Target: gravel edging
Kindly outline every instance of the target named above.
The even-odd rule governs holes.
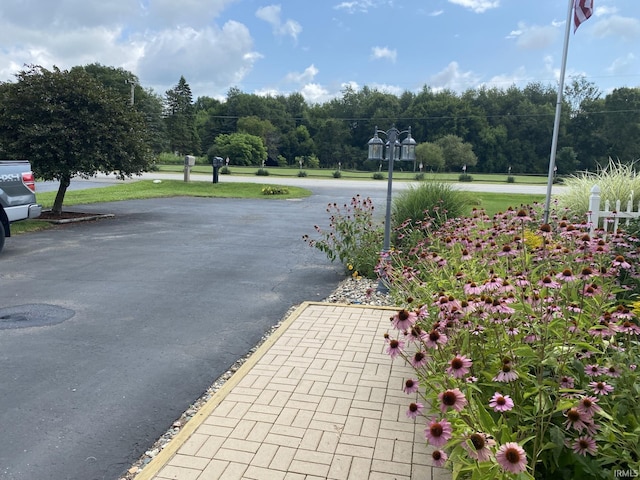
[[[291,315],[298,306],[291,307],[286,313],[283,319],[269,329],[262,337],[260,341],[241,358],[237,361],[207,389],[205,393],[191,405],[153,445],[150,449],[145,452],[127,471],[119,480],[133,480],[144,468],[147,464],[165,448],[184,426],[199,410],[233,375],[260,346],[279,328],[283,321]],[[356,304],[378,306],[393,306],[391,298],[388,294],[377,291],[378,282],[369,279],[348,277],[340,283],[336,289],[326,298],[321,302],[347,304]]]

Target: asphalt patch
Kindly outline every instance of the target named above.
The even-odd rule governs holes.
[[[54,305],[44,304],[28,304],[16,306],[0,308],[0,330],[47,326],[59,324],[71,318],[75,315],[75,311]]]

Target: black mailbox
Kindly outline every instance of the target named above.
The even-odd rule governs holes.
[[[212,178],[213,183],[218,183],[218,169],[224,165],[224,161],[222,157],[217,156],[212,159],[213,173],[213,180]]]

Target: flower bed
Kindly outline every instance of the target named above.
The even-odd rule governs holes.
[[[587,225],[556,219],[542,227],[533,206],[489,218],[478,210],[473,217],[451,220],[433,233],[425,223],[423,241],[393,252],[379,264],[395,298],[407,305],[392,318],[387,351],[392,358],[401,357],[414,366],[416,378],[408,379],[403,390],[409,395],[407,415],[425,422],[425,441],[435,449],[433,456],[436,465],[451,465],[455,478],[612,478],[637,472],[640,459],[640,384],[636,367],[640,355],[638,318],[631,305],[638,292],[635,265],[638,255],[638,239],[620,234],[590,238]],[[415,238],[414,232],[403,232]]]

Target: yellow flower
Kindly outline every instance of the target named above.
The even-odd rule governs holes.
[[[353,266],[352,264],[348,264],[347,267],[349,271],[353,270]]]
[[[533,249],[540,247],[543,243],[542,237],[533,232],[529,230],[525,230],[524,235],[524,240],[525,244],[528,248]]]
[[[640,301],[636,301],[632,303],[632,310],[635,314],[640,316]]]
[[[359,279],[360,277],[358,272],[357,270],[352,273],[352,277],[355,279]]]

